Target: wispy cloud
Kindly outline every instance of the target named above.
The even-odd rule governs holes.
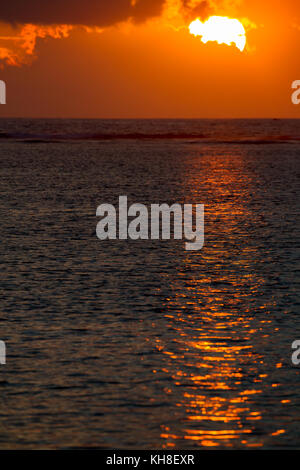
[[[104,0],[53,0],[49,1],[31,0],[11,0],[1,5],[0,14],[0,64],[18,66],[30,62],[33,57],[37,41],[48,37],[58,39],[68,37],[72,29],[77,26],[83,27],[87,33],[95,32],[103,32],[103,28],[126,21],[141,22],[147,19],[160,14],[166,0],[112,0],[108,1]]]
[[[65,25],[43,26],[31,24],[26,24],[22,26],[15,28],[11,31],[11,35],[6,35],[0,36],[0,61],[8,65],[19,66],[27,62],[29,58],[34,56],[34,52],[38,38],[44,38],[49,37],[57,39],[67,37],[72,29],[72,25]]]

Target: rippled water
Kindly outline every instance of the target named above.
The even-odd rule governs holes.
[[[59,448],[90,447],[135,449],[166,448],[193,449],[199,448],[300,447],[299,429],[300,403],[299,367],[292,366],[291,343],[300,337],[299,300],[299,263],[300,121],[27,121],[1,120],[2,137],[0,145],[1,277],[1,312],[0,337],[7,345],[7,365],[0,365],[0,448]],[[127,195],[130,203],[205,203],[205,247],[200,251],[185,252],[183,241],[99,241],[95,234],[97,206],[104,202],[117,204],[119,195]],[[107,132],[110,139],[97,138]]]

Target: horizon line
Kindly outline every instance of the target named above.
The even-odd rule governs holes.
[[[66,120],[300,120],[300,116],[298,117],[82,117],[46,116],[41,116],[37,117],[33,116],[0,116],[0,119],[35,119],[37,120],[41,119]]]

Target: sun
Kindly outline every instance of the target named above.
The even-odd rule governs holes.
[[[220,16],[210,16],[204,23],[198,18],[189,24],[189,29],[190,33],[195,36],[201,36],[201,42],[206,43],[209,41],[215,41],[219,44],[225,44],[229,45],[234,44],[240,51],[244,50],[246,43],[246,33],[243,25],[239,20]]]

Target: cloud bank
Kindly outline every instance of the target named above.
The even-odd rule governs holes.
[[[74,27],[84,27],[86,32],[100,32],[107,27],[126,22],[141,23],[151,18],[162,16],[168,19],[168,12],[170,13],[169,17],[175,21],[170,24],[175,24],[177,19],[181,27],[197,17],[203,19],[218,11],[228,11],[228,7],[238,3],[242,0],[42,0],[10,0],[1,5],[0,12],[0,67],[5,64],[17,66],[29,62],[34,55],[35,47],[38,39],[49,37],[54,38],[66,38]]]
[[[84,26],[87,32],[99,31],[103,28],[126,21],[141,22],[161,14],[166,0],[62,0],[20,0],[11,0],[2,4],[0,10],[0,64],[12,65],[17,66],[27,62],[33,55],[37,39],[46,37],[59,38],[67,37],[74,26]]]
[[[146,19],[160,14],[162,10],[165,0],[82,0],[28,0],[11,0],[1,5],[0,14],[0,21],[13,24],[23,24],[27,23],[48,25],[57,24],[68,24],[105,27],[131,18],[137,21],[143,21]]]

